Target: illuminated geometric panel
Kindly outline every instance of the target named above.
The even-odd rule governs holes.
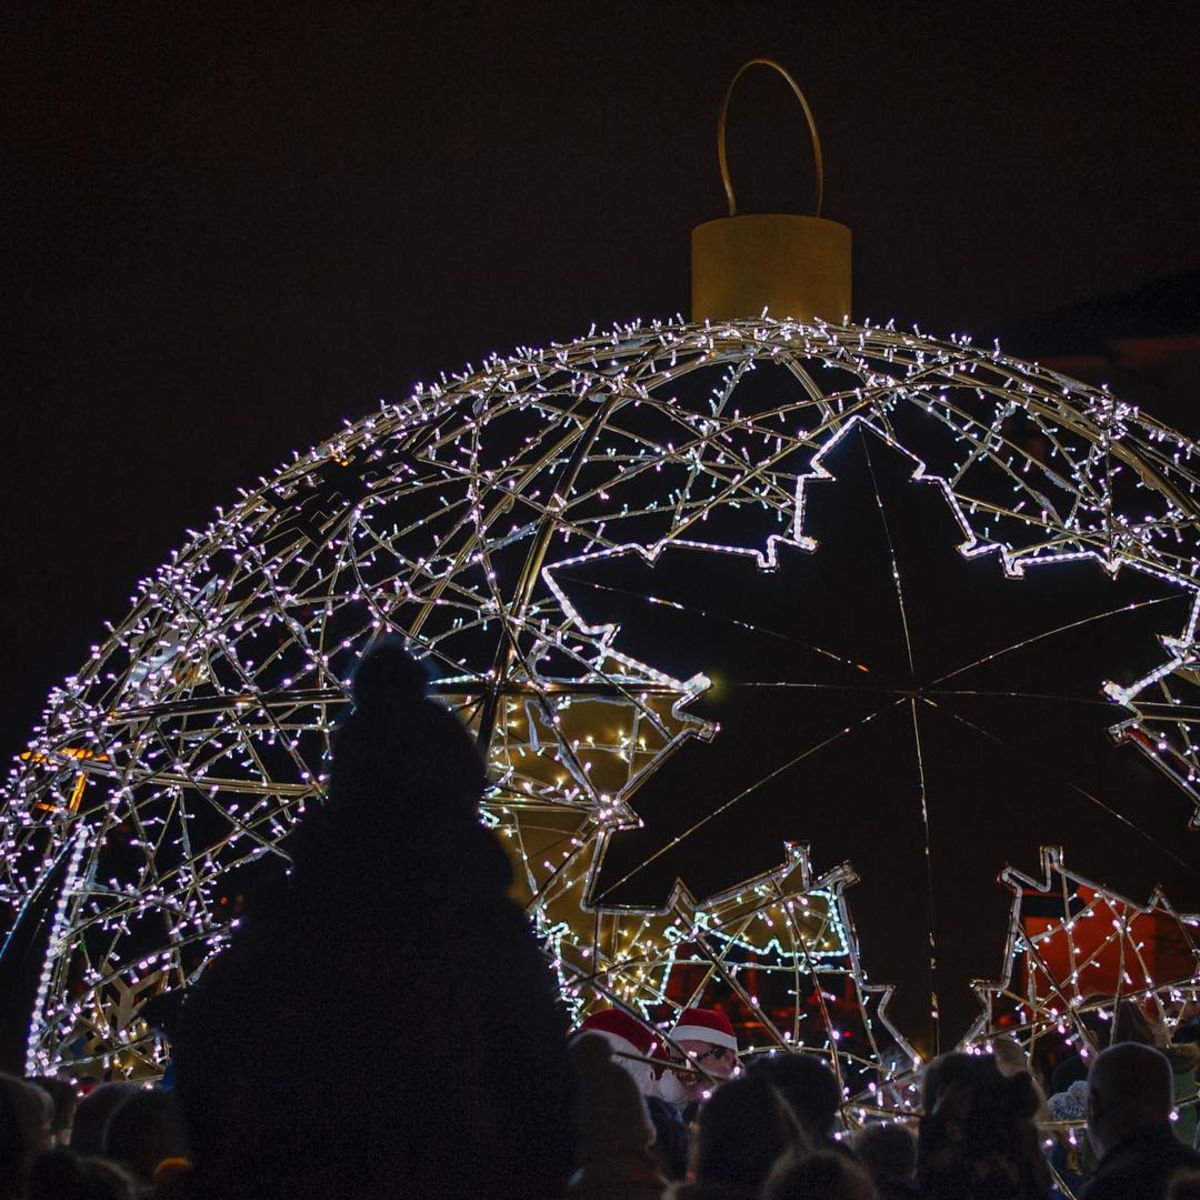
[[[1014,896],[1003,981],[975,985],[985,1009],[972,1033],[977,1039],[1000,1030],[1019,1040],[1035,1056],[1039,1039],[1068,1040],[1085,1058],[1105,1046],[1088,1027],[1087,1016],[1094,1013],[1105,1026],[1113,1019],[1115,1007],[1125,1000],[1155,1009],[1160,1023],[1171,1029],[1178,1012],[1179,986],[1200,977],[1200,916],[1179,914],[1159,890],[1143,906],[1079,877],[1065,868],[1061,849],[1043,850],[1043,878],[1038,881],[1010,868],[1002,877]]]

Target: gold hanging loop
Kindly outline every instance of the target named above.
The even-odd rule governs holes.
[[[821,145],[813,114],[804,94],[795,79],[780,63],[768,58],[755,58],[744,63],[733,76],[726,91],[720,110],[717,133],[717,144],[719,168],[728,202],[730,218],[737,215],[736,199],[727,161],[726,138],[727,117],[731,97],[739,80],[748,69],[757,65],[765,66],[775,71],[786,81],[803,109],[810,133],[814,158],[816,179],[816,202],[814,215],[820,217],[823,203],[823,161]]]
[[[824,182],[823,157],[813,115],[803,93],[790,73],[773,59],[755,58],[743,64],[731,78],[721,106],[717,132],[718,160],[730,215],[700,224],[692,229],[692,313],[694,321],[720,321],[756,318],[763,311],[772,317],[838,323],[851,312],[851,231],[845,226],[821,216]],[[812,216],[786,212],[739,214],[725,150],[727,117],[732,92],[744,73],[752,66],[765,66],[783,76],[804,110],[812,140],[816,178],[816,212]]]

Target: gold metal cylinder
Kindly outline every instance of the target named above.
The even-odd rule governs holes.
[[[816,318],[835,324],[849,318],[851,299],[851,232],[846,226],[820,217],[824,190],[823,157],[815,120],[802,90],[788,71],[773,59],[755,58],[743,64],[730,81],[720,109],[717,128],[718,164],[729,207],[729,217],[703,223],[692,230],[692,313],[693,321],[751,319],[767,311],[772,317],[811,321]],[[735,87],[743,75],[753,67],[766,67],[784,79],[802,108],[811,138],[816,187],[814,215],[768,213],[739,215],[725,147],[729,104]]]
[[[692,229],[692,317],[693,321],[745,319],[759,316],[765,308],[772,317],[810,321],[816,318],[840,324],[851,312],[851,231],[845,225],[819,217],[787,214],[748,214],[712,220]]]

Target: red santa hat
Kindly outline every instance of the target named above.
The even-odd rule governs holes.
[[[714,1009],[690,1008],[682,1012],[670,1036],[676,1042],[686,1040],[700,1041],[727,1048],[737,1053],[739,1049],[737,1038],[730,1020],[723,1012]]]
[[[653,1056],[658,1045],[656,1036],[639,1021],[624,1011],[610,1008],[592,1013],[581,1024],[579,1032],[597,1033],[606,1039],[615,1052],[649,1058]]]

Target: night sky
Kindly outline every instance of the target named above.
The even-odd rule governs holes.
[[[120,6],[10,6],[3,15],[0,102],[5,128],[4,406],[10,443],[0,519],[6,657],[0,728],[11,751],[20,749],[46,692],[125,609],[134,585],[236,488],[416,382],[518,344],[541,344],[611,322],[687,310],[689,228],[725,212],[714,147],[715,116],[729,76],[746,57],[775,56],[797,75],[817,117],[826,159],[826,212],[855,233],[855,318],[896,319],[938,336],[969,330],[979,341],[1056,308],[1199,266],[1200,14],[1190,2],[1145,5],[753,4],[749,3],[259,6],[205,6],[186,16]],[[745,79],[730,120],[731,161],[743,211],[808,210],[813,186],[802,116],[780,81],[766,72]]]

